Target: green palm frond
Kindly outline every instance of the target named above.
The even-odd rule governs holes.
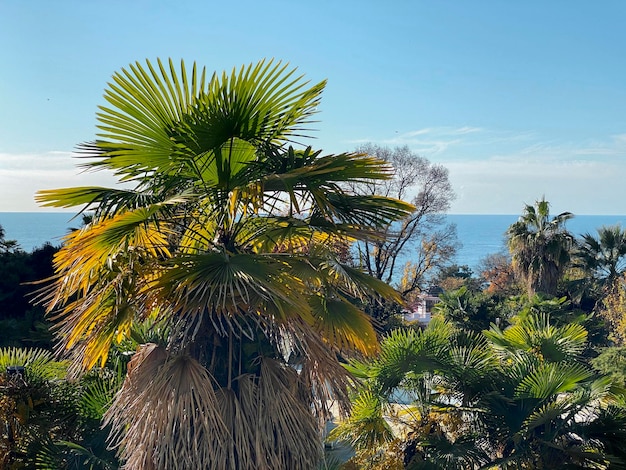
[[[494,346],[502,351],[515,351],[520,350],[535,354],[548,361],[556,362],[566,360],[577,360],[587,344],[587,332],[581,324],[573,323],[557,326],[551,324],[549,315],[541,313],[542,314],[530,314],[522,318],[519,322],[503,331],[494,325],[485,334]]]
[[[136,177],[142,173],[156,171],[167,174],[182,173],[197,178],[200,174],[195,162],[196,156],[214,152],[233,138],[269,146],[278,140],[301,136],[317,106],[324,82],[306,89],[306,83],[285,65],[271,61],[234,70],[231,75],[214,75],[208,84],[204,86],[204,69],[199,77],[194,63],[190,81],[183,63],[178,74],[171,61],[167,71],[158,60],[158,71],[147,61],[147,70],[138,63],[116,75],[105,97],[114,108],[103,107],[98,117],[102,124],[99,145],[103,149],[105,158],[100,164],[129,176]],[[119,146],[125,148],[123,153],[118,151]]]
[[[485,444],[476,436],[470,434],[461,437],[455,440],[450,440],[444,435],[439,435],[435,434],[427,437],[418,443],[424,449],[425,459],[420,461],[413,461],[407,468],[417,470],[425,470],[429,469],[436,470],[462,470],[470,468],[480,468],[481,465],[489,461],[489,457],[485,449],[481,448],[480,444]]]
[[[336,155],[321,156],[321,151],[313,152],[311,148],[299,151],[289,147],[286,154],[282,155],[278,158],[270,159],[264,164],[269,172],[263,183],[268,191],[318,191],[324,188],[331,189],[338,184],[367,182],[372,180],[387,179],[393,177],[393,168],[386,162],[364,154],[356,153],[344,153]]]
[[[23,366],[27,375],[30,379],[48,380],[61,378],[65,376],[67,368],[67,363],[55,360],[53,353],[47,350],[36,348],[28,349],[11,347],[0,349],[0,374],[6,373],[7,367],[14,366]]]
[[[335,258],[327,255],[323,261],[319,261],[321,269],[326,275],[326,277],[332,285],[340,286],[352,296],[356,298],[360,298],[367,296],[374,298],[378,297],[394,301],[402,305],[404,302],[400,294],[392,287],[388,284],[372,276],[368,275],[360,269],[348,265],[340,262]]]
[[[48,207],[67,208],[79,206],[85,206],[87,210],[94,208],[98,209],[98,213],[108,213],[114,210],[131,210],[151,204],[159,202],[158,196],[137,191],[91,186],[93,187],[81,187],[47,190],[42,190],[38,192],[35,199],[38,203],[44,207]]]
[[[605,451],[609,460],[613,460],[617,469],[620,465],[626,468],[626,451],[623,444],[626,440],[626,409],[621,406],[610,405],[597,410],[593,420],[587,423],[577,431],[583,436],[588,439],[602,442]]]
[[[78,406],[81,416],[100,421],[102,420],[105,413],[111,405],[116,394],[122,386],[125,373],[122,363],[118,361],[115,367],[116,370],[108,369],[101,369],[83,378],[81,384],[82,390],[79,399]]]
[[[547,363],[543,363],[527,375],[518,386],[517,393],[521,396],[543,399],[553,396],[557,394],[571,391],[575,388],[582,382],[589,380],[594,374],[587,367],[581,364]]]
[[[294,217],[268,217],[254,216],[248,218],[238,234],[239,242],[242,246],[250,246],[256,253],[270,253],[274,252],[301,253],[308,251],[311,246],[331,244],[333,240],[337,240],[339,234],[343,233],[342,228],[329,224],[323,228],[312,226],[308,220]]]
[[[194,314],[201,313],[210,305],[214,313],[226,315],[242,312],[262,311],[263,305],[272,304],[282,310],[283,305],[290,305],[293,311],[305,315],[309,310],[305,299],[302,294],[304,290],[302,280],[295,278],[287,279],[283,273],[289,269],[289,260],[280,256],[267,256],[261,257],[251,254],[229,254],[225,252],[211,252],[202,254],[177,257],[170,260],[171,265],[158,280],[156,287],[162,291],[162,295],[174,300],[175,308]],[[287,312],[282,312],[282,318]]]
[[[365,354],[371,354],[378,350],[378,340],[370,319],[367,315],[345,299],[329,297],[320,295],[315,295],[310,298],[311,309],[316,320],[315,326],[324,338],[333,346],[341,350],[357,350]]]
[[[384,417],[384,405],[378,396],[371,392],[367,391],[363,391],[352,401],[352,409],[350,417],[342,422],[330,432],[328,438],[332,440],[343,440],[349,442],[352,447],[358,450],[370,449],[374,449],[386,443],[391,442],[394,438],[393,431]]]
[[[485,386],[485,382],[489,380],[491,375],[498,369],[499,362],[490,347],[486,338],[482,335],[477,334],[473,332],[465,333],[461,332],[455,336],[448,349],[448,356],[444,362],[444,368],[449,370],[450,374],[457,380],[469,387],[477,384],[479,389]]]
[[[74,442],[66,441],[57,441],[55,442],[47,441],[40,444],[41,446],[33,460],[33,465],[36,470],[69,470],[78,468],[88,470],[114,470],[119,468],[119,463],[110,455],[96,455],[93,449],[87,447]]]
[[[567,414],[571,409],[571,404],[566,400],[559,400],[546,403],[536,408],[525,421],[523,426],[524,432],[531,432],[538,428],[545,426],[554,427],[556,422],[560,422],[563,416]]]
[[[320,97],[325,85],[324,81],[307,88],[308,82],[302,80],[303,76],[295,76],[296,69],[288,70],[288,65],[271,60],[233,70],[229,77],[225,72],[221,77],[214,75],[209,84],[207,92],[200,96],[198,110],[196,117],[203,125],[203,134],[200,136],[210,144],[214,142],[220,144],[233,137],[270,143],[279,140],[290,140],[296,137],[306,137],[305,131],[320,101]]]
[[[452,329],[450,325],[434,319],[424,331],[418,331],[406,329],[395,330],[382,341],[380,354],[374,365],[376,371],[376,383],[382,393],[391,393],[407,376],[418,377],[424,374],[445,368]]]

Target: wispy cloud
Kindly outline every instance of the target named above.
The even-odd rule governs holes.
[[[444,136],[450,136],[471,134],[481,132],[483,131],[483,128],[470,126],[456,127],[443,126],[439,127],[429,127],[407,132],[402,134],[403,136],[408,137],[413,137],[425,135]]]
[[[517,213],[524,203],[530,203],[543,195],[563,210],[569,210],[576,213],[626,213],[626,208],[622,201],[626,200],[626,186],[622,181],[626,173],[626,133],[609,134],[605,136],[582,136],[577,141],[570,136],[561,139],[534,129],[513,130],[491,129],[475,126],[459,127],[428,127],[394,135],[375,143],[386,145],[407,145],[416,152],[448,168],[453,186],[458,196],[452,208],[452,212],[467,213]]]
[[[559,161],[596,160],[599,158],[604,158],[611,159],[617,157],[626,157],[626,139],[621,136],[608,136],[603,140],[593,139],[582,140],[578,142],[566,141],[543,141],[536,137],[534,142],[519,146],[511,146],[508,154],[499,154],[491,153],[491,158],[497,157],[502,160],[515,160],[519,158],[530,159],[534,161]],[[496,147],[492,151],[497,151]]]
[[[467,136],[483,132],[483,128],[468,126],[457,127],[441,126],[439,127],[429,127],[396,134],[390,137],[382,139],[370,139],[366,138],[351,140],[345,143],[356,145],[372,142],[380,145],[397,146],[408,145],[411,149],[420,154],[429,157],[444,153],[451,148],[466,143]]]
[[[465,126],[461,127],[447,127],[432,127],[419,129],[396,135],[391,138],[379,142],[386,145],[407,145],[417,152],[427,156],[442,154],[452,147],[460,145],[465,141],[465,136],[480,133],[484,130],[478,127]]]
[[[67,169],[74,168],[76,163],[70,152],[51,151],[41,154],[18,154],[0,153],[0,171],[31,171],[31,172],[44,170]]]
[[[37,154],[18,154],[0,153],[0,211],[28,211],[41,210],[34,200],[35,193],[40,190],[66,187],[95,185],[100,186],[114,186],[117,181],[109,171],[94,172],[86,172],[77,167],[78,160],[69,152],[54,152]]]

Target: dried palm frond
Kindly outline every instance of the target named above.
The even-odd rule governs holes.
[[[302,402],[308,403],[317,419],[321,423],[331,417],[331,404],[337,405],[340,415],[347,415],[350,406],[349,391],[353,384],[353,380],[350,374],[337,359],[337,350],[330,346],[317,332],[314,328],[300,321],[292,321],[284,328],[288,331],[282,334],[287,338],[296,357],[292,362],[300,369],[299,376],[299,391]]]
[[[214,449],[223,447],[227,432],[217,407],[217,400],[213,390],[214,382],[208,371],[196,359],[183,355],[169,358],[164,349],[153,344],[143,346],[131,361],[127,379],[105,416],[104,423],[112,425],[111,444],[119,448],[119,455],[126,462],[123,468],[132,470],[214,468]]]
[[[236,383],[236,392],[225,388],[218,392],[220,404],[224,419],[228,424],[232,439],[229,446],[214,449],[215,461],[211,467],[218,470],[235,468],[245,470],[286,468],[303,469],[314,468],[321,458],[320,429],[306,402],[302,402],[298,394],[298,374],[294,369],[286,367],[271,359],[261,358],[260,375],[245,374],[239,377]]]

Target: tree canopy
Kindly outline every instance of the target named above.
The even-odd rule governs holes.
[[[336,355],[371,354],[377,350],[376,336],[368,316],[353,303],[356,298],[380,294],[399,299],[389,286],[340,261],[333,249],[339,241],[374,239],[390,224],[411,214],[412,205],[385,196],[356,194],[346,190],[346,185],[392,177],[392,169],[385,161],[359,153],[328,155],[310,148],[298,148],[296,142],[307,137],[326,82],[310,85],[285,64],[268,60],[208,77],[204,69],[160,62],[135,63],[115,74],[104,95],[109,105],[99,108],[97,140],[81,146],[88,169],[113,171],[126,188],[81,187],[41,191],[37,199],[47,207],[77,207],[94,215],[81,230],[69,234],[55,259],[56,281],[45,297],[61,349],[73,355],[75,367],[84,369],[104,364],[112,346],[128,339],[135,324],[151,319],[165,322],[170,333],[165,344],[142,344],[130,363],[127,379],[104,419],[112,426],[111,441],[129,468],[312,468],[321,453],[317,419],[326,416],[331,396],[346,404],[347,376]]]
[[[575,238],[565,228],[565,222],[574,216],[569,212],[564,212],[554,217],[550,217],[549,204],[544,198],[531,205],[526,205],[523,212],[518,221],[511,225],[507,231],[508,244],[512,257],[513,266],[526,286],[529,297],[538,292],[551,295],[556,295],[557,283],[569,262]]]

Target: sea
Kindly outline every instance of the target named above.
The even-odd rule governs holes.
[[[451,214],[446,216],[448,222],[456,225],[457,235],[460,245],[456,259],[456,264],[469,266],[472,270],[476,270],[487,255],[506,252],[504,234],[507,228],[518,219],[519,215],[483,215]],[[4,230],[6,240],[16,240],[22,250],[29,252],[45,244],[60,245],[62,237],[72,229],[80,227],[82,222],[81,218],[72,213],[62,212],[0,212],[0,225]],[[597,234],[597,228],[619,224],[626,228],[626,215],[579,215],[568,221],[566,227],[574,234],[578,236],[586,233]]]

